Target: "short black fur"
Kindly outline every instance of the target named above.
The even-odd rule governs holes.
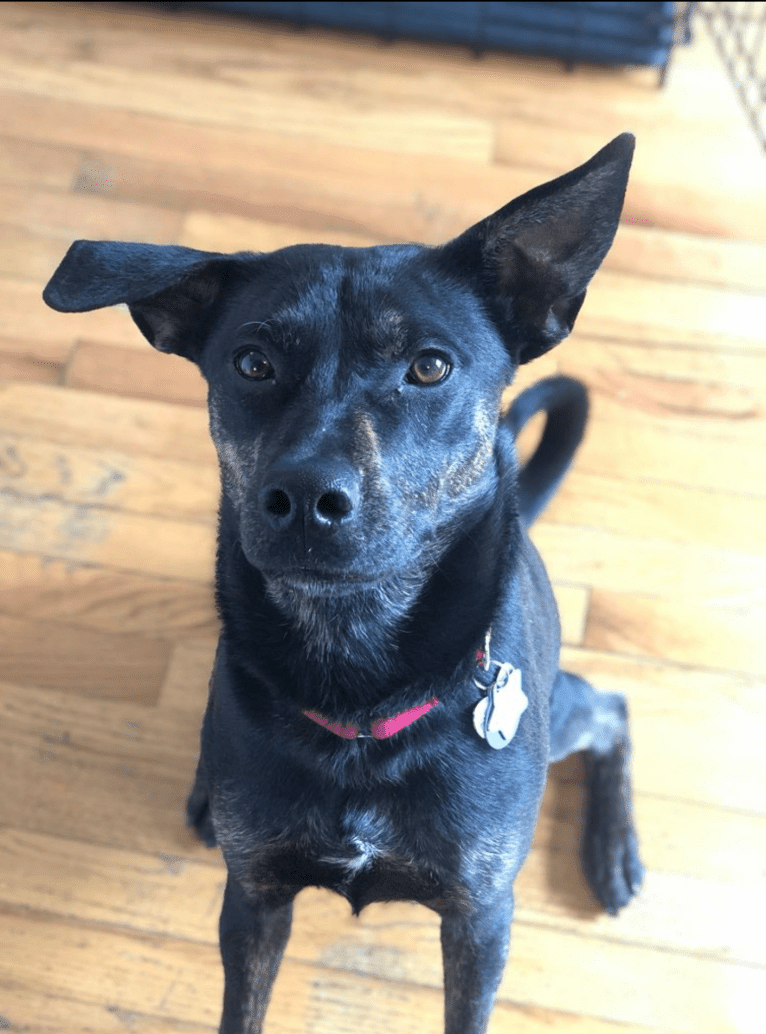
[[[258,1034],[289,930],[293,897],[306,885],[326,886],[345,896],[356,913],[372,901],[420,901],[441,915],[447,1034],[484,1033],[506,957],[513,906],[513,880],[529,849],[549,761],[585,750],[589,772],[582,862],[595,894],[614,913],[638,890],[642,874],[630,810],[629,739],[624,701],[558,669],[559,622],[548,578],[526,532],[565,474],[584,429],[588,403],[583,388],[567,377],[550,378],[521,394],[504,416],[500,400],[517,367],[550,349],[568,334],[618,226],[634,142],[624,133],[581,167],[528,193],[440,248],[405,245],[356,250],[308,244],[265,254],[219,255],[180,247],[81,241],[73,244],[45,291],[47,304],[66,312],[124,303],[152,345],[195,361],[208,383],[210,424],[222,471],[216,590],[222,626],[187,817],[206,843],[220,845],[229,871],[220,927],[226,981],[221,1032]],[[492,700],[499,681],[476,664],[488,633],[491,657],[519,669],[527,705],[503,750],[492,750],[472,714],[485,692]],[[514,436],[538,410],[548,417],[538,450],[519,471]],[[431,709],[407,724],[402,715],[431,701]],[[394,722],[389,736],[373,734],[382,719]]]

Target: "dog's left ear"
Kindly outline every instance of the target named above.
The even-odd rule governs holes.
[[[177,353],[195,362],[203,342],[207,318],[226,283],[249,256],[245,253],[229,256],[180,246],[82,240],[73,243],[43,292],[43,299],[50,307],[62,312],[83,312],[123,303],[127,304],[134,321],[151,344],[160,351]]]
[[[625,133],[617,137],[582,166],[519,197],[438,250],[451,275],[471,280],[488,306],[516,363],[525,363],[548,351],[570,333],[585,296],[586,288],[612,244],[621,213],[635,142],[633,134]]]

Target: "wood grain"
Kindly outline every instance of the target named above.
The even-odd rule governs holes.
[[[139,402],[94,392],[58,391],[47,386],[11,382],[0,383],[0,425],[2,429],[56,443],[112,448],[130,453],[137,452],[157,457],[199,463],[215,463],[215,451],[208,434],[206,414],[201,410],[159,402]]]
[[[219,492],[217,468],[210,464],[163,458],[102,447],[52,442],[29,435],[20,435],[2,431],[0,435],[0,474],[5,492],[39,500],[56,501],[194,521],[210,525],[214,524]]]
[[[105,698],[126,698],[148,703],[155,700],[164,679],[170,652],[169,645],[152,638],[101,633],[55,623],[12,618],[0,615],[0,635],[5,645],[0,664],[0,679]]]
[[[0,551],[0,610],[30,619],[62,621],[79,627],[107,632],[155,636],[178,642],[191,638],[207,638],[217,635],[218,625],[211,586],[183,579],[155,578],[44,557],[38,554]],[[584,626],[584,612],[579,612]]]
[[[71,355],[64,382],[69,387],[102,393],[169,402],[200,407],[206,405],[207,387],[197,368],[180,356],[160,354],[147,345],[146,349],[112,347],[106,349],[100,342],[82,341],[77,344]]]

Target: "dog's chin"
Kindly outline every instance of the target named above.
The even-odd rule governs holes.
[[[385,659],[395,640],[396,632],[418,598],[423,587],[423,575],[414,576],[410,573],[382,573],[374,575],[360,572],[329,573],[325,571],[293,570],[276,573],[263,571],[268,597],[299,632],[307,652],[322,661],[354,658],[357,662],[373,664],[379,669],[385,667]]]

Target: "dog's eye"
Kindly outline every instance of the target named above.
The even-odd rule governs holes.
[[[449,362],[442,356],[436,353],[424,353],[415,360],[409,368],[407,377],[408,383],[426,386],[430,386],[443,382],[449,375],[452,368]]]
[[[234,361],[235,366],[239,374],[247,379],[259,381],[270,380],[274,375],[274,370],[269,360],[259,351],[250,349],[238,353]]]

